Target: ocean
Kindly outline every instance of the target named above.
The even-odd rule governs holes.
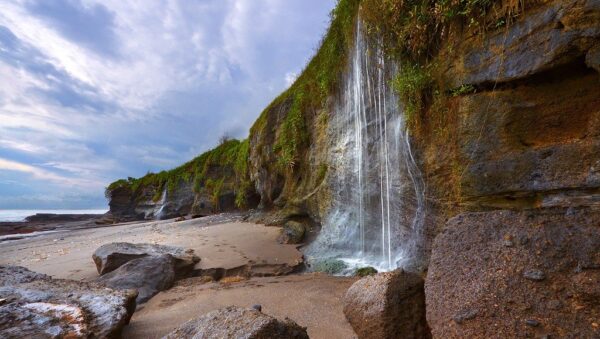
[[[12,210],[0,209],[0,222],[14,222],[23,221],[26,217],[40,213],[59,214],[103,214],[107,212],[107,209],[92,209],[70,210]]]

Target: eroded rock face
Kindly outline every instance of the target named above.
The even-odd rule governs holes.
[[[122,329],[129,321],[135,309],[137,292],[130,290],[117,291],[95,284],[59,279],[53,279],[48,276],[30,271],[23,267],[11,266],[0,266],[0,295],[5,300],[0,306],[0,338],[54,338],[58,337],[81,338],[118,338]]]
[[[425,297],[423,287],[424,281],[419,275],[399,270],[383,273],[363,278],[352,285],[344,297],[344,313],[359,338],[429,338],[430,334],[425,319]]]
[[[594,338],[600,336],[598,325],[600,311],[600,210],[587,208],[558,208],[517,212],[511,211],[499,211],[462,214],[450,220],[445,231],[435,241],[426,283],[427,317],[433,336],[441,338],[498,337],[508,338],[529,337]]]
[[[191,249],[186,250],[178,247],[152,244],[111,243],[100,246],[94,253],[92,257],[100,275],[113,271],[129,261],[139,258],[150,256],[158,256],[168,254],[174,258],[175,262],[175,270],[177,275],[184,275],[191,270],[200,259],[194,253]]]
[[[283,321],[277,319],[262,313],[255,309],[248,309],[232,306],[211,312],[194,320],[189,321],[163,338],[164,339],[179,339],[192,338],[196,339],[207,338],[236,338],[259,339],[300,339],[309,338],[306,332],[306,328],[301,327],[291,320],[287,318]]]
[[[569,0],[565,1],[555,1],[526,12],[526,19],[508,25],[507,29],[501,29],[485,39],[482,44],[476,37],[465,39],[462,47],[466,52],[455,59],[448,72],[447,77],[455,87],[464,84],[481,84],[513,81],[519,79],[573,62],[576,58],[585,58],[587,53],[600,36],[600,8],[596,0]]]
[[[120,290],[135,289],[139,292],[136,300],[137,304],[144,303],[159,292],[170,288],[175,280],[176,272],[175,273],[176,260],[169,254],[142,257],[130,261],[115,270],[101,276],[97,281],[100,284],[111,288]]]

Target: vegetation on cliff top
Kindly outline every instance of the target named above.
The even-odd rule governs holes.
[[[274,132],[276,137],[272,148],[278,160],[276,170],[282,173],[293,171],[297,163],[300,159],[302,150],[306,148],[310,142],[308,128],[309,127],[307,113],[315,112],[324,107],[327,99],[337,88],[341,79],[341,75],[346,65],[349,51],[352,45],[355,19],[360,0],[340,0],[331,14],[331,23],[328,31],[322,40],[317,52],[291,87],[274,100],[261,114],[250,130],[251,137],[258,134]],[[287,102],[291,105],[282,122],[275,131],[266,131],[268,116],[274,108],[284,103]]]
[[[503,26],[510,22],[524,8],[524,0],[361,0],[361,17],[365,22],[369,33],[377,36],[382,43],[387,55],[401,63],[400,71],[393,83],[395,89],[399,94],[404,106],[409,128],[414,128],[416,117],[430,102],[442,100],[433,96],[459,95],[474,91],[473,88],[463,87],[456,89],[444,89],[436,78],[436,64],[434,60],[443,44],[449,38],[452,25],[462,29],[466,28],[477,34]]]
[[[193,188],[195,192],[200,192],[203,188],[207,188],[215,203],[226,185],[236,193],[236,204],[240,207],[244,207],[248,193],[252,186],[250,180],[248,170],[248,161],[249,143],[247,139],[242,141],[233,139],[225,140],[217,147],[172,170],[155,173],[149,173],[140,178],[131,178],[118,180],[110,184],[106,189],[106,196],[110,197],[111,192],[118,188],[128,188],[135,193],[150,188],[154,194],[153,199],[158,202],[165,188],[171,193],[182,183],[189,183],[193,181]],[[218,173],[210,173],[211,168],[216,168]]]

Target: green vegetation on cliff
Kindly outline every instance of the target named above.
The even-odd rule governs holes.
[[[284,174],[289,171],[293,171],[302,155],[302,151],[310,144],[308,114],[315,112],[324,107],[327,100],[339,85],[342,73],[346,65],[349,51],[352,45],[355,20],[360,0],[340,0],[331,14],[331,25],[316,54],[311,60],[293,85],[272,102],[262,113],[251,129],[251,140],[253,135],[275,132],[273,150],[278,158],[275,170]],[[267,131],[268,116],[274,108],[284,104],[288,103],[289,107],[282,122],[275,131]]]
[[[218,199],[225,185],[236,193],[236,204],[240,207],[244,207],[248,193],[252,186],[250,180],[248,170],[248,161],[249,143],[247,139],[243,141],[233,139],[225,141],[217,147],[172,170],[155,173],[149,173],[140,178],[131,178],[118,180],[110,184],[106,189],[106,195],[110,198],[110,192],[118,188],[128,188],[133,192],[138,192],[145,189],[150,189],[154,192],[153,200],[158,202],[164,189],[173,192],[180,184],[193,182],[193,190],[198,193],[204,188],[208,190],[216,206]]]

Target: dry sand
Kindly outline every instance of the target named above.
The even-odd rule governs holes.
[[[59,278],[91,281],[99,276],[91,257],[93,252],[102,244],[114,242],[153,243],[191,248],[201,259],[196,269],[223,268],[232,268],[245,265],[260,266],[297,265],[302,259],[302,253],[293,245],[280,245],[276,240],[280,232],[279,228],[241,222],[234,216],[229,219],[227,215],[177,222],[172,220],[140,223],[133,223],[89,229],[67,230],[24,239],[0,243],[0,264],[18,265]],[[351,338],[355,335],[342,314],[341,297],[355,279],[334,277],[318,274],[298,274],[279,277],[255,278],[234,283],[204,283],[202,278],[191,278],[178,282],[174,288],[160,293],[136,311],[129,326],[124,331],[123,338],[159,338],[187,320],[224,306],[233,305],[250,307],[254,304],[261,304],[265,313],[281,318],[288,317],[307,327],[311,338]]]

